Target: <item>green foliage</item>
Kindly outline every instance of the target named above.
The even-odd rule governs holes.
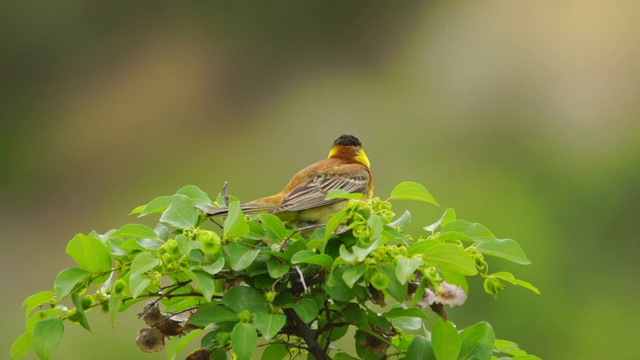
[[[64,335],[64,324],[75,323],[91,331],[85,312],[98,308],[114,322],[119,313],[142,301],[148,302],[142,313],[146,327],[139,332],[136,342],[144,352],[161,351],[168,338],[167,357],[175,360],[183,348],[197,337],[202,339],[196,356],[224,360],[231,351],[239,360],[256,358],[258,346],[264,347],[262,360],[278,360],[312,355],[316,359],[379,359],[391,354],[400,359],[431,359],[444,360],[536,359],[511,342],[495,339],[493,328],[484,321],[459,331],[448,318],[445,308],[463,305],[468,297],[467,277],[483,278],[485,291],[495,297],[511,283],[539,294],[538,288],[506,271],[491,273],[484,255],[497,257],[519,264],[530,264],[523,251],[514,240],[498,238],[482,225],[457,219],[454,209],[447,209],[438,221],[425,227],[426,232],[414,239],[406,233],[412,220],[409,211],[396,218],[390,202],[377,199],[361,200],[359,196],[337,191],[330,193],[328,198],[343,199],[345,207],[330,218],[326,226],[313,229],[291,229],[276,216],[268,213],[246,218],[234,197],[222,225],[209,221],[198,209],[213,206],[207,194],[195,186],[185,186],[172,196],[161,196],[131,212],[141,217],[160,213],[160,222],[154,229],[140,224],[129,224],[105,233],[79,234],[69,241],[66,251],[79,266],[61,271],[55,279],[53,290],[40,292],[25,300],[27,320],[26,332],[16,340],[11,349],[11,359],[19,359],[33,349],[40,359],[50,359]],[[390,200],[410,200],[438,204],[421,184],[405,182],[393,189]],[[356,353],[350,354],[331,345],[344,337],[350,328],[355,330]],[[430,315],[438,318],[428,332],[425,322]]]

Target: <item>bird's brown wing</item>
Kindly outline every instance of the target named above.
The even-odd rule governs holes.
[[[326,195],[332,190],[341,189],[349,193],[366,193],[370,176],[367,170],[359,167],[348,171],[342,171],[338,173],[319,173],[315,176],[301,183],[285,196],[281,202],[272,212],[276,213],[288,211],[299,211],[318,207],[342,201],[344,199],[335,199],[325,200]],[[355,165],[345,165],[351,167]]]

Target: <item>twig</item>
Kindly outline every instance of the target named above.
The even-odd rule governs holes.
[[[219,227],[221,229],[225,228],[223,226],[223,225],[214,220],[214,218],[210,217],[209,216],[209,220]]]
[[[140,318],[145,315],[146,312],[151,308],[161,301],[161,300],[180,288],[185,286],[191,283],[190,279],[189,281],[177,282],[176,284],[170,285],[161,289],[160,290],[160,291],[168,288],[174,286],[164,294],[158,294],[160,295],[157,299],[153,301],[147,306],[145,308],[139,315],[138,313],[138,318]]]
[[[304,292],[305,293],[307,293],[308,289],[306,285],[303,273],[299,267],[300,266],[296,266],[294,267],[298,273],[300,277],[302,286],[303,286]]]
[[[308,230],[311,229],[318,228],[326,226],[326,224],[315,224],[311,225],[295,229],[291,234],[284,239],[281,245],[281,250],[286,248],[286,244],[293,236],[302,231]]]
[[[229,198],[227,191],[228,182],[226,181],[225,180],[223,187],[223,191],[226,207],[229,207],[230,203]]]

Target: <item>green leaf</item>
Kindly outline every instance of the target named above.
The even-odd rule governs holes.
[[[414,308],[408,309],[401,307],[396,307],[386,313],[382,314],[382,316],[388,318],[395,327],[401,328],[405,330],[420,330],[423,324],[422,320],[426,320],[427,318],[425,314],[421,310]]]
[[[92,331],[89,324],[87,319],[83,308],[78,295],[79,294],[75,293],[72,296],[72,302],[76,308],[76,315],[79,323],[82,327],[91,332]]]
[[[353,288],[349,288],[342,278],[343,272],[342,268],[337,268],[327,276],[327,280],[325,286],[325,290],[328,295],[335,300],[343,302],[348,302],[356,296],[357,292],[357,287]]]
[[[62,313],[67,309],[63,306],[58,306],[51,309],[36,311],[32,316],[27,319],[26,324],[26,331],[32,331],[35,325],[40,321],[47,318],[52,318]]]
[[[528,355],[524,350],[521,350],[517,344],[513,342],[505,340],[496,339],[494,343],[495,349],[496,347],[497,352],[502,353],[508,354],[513,356]]]
[[[443,226],[441,233],[445,233],[451,231],[461,233],[469,237],[474,241],[484,241],[488,240],[495,239],[495,235],[484,226],[478,223],[473,223],[463,220],[456,220],[448,223],[447,225]]]
[[[214,275],[218,273],[223,269],[225,264],[225,260],[224,257],[219,257],[214,263],[209,265],[204,266],[199,266],[200,269],[204,271],[210,275]]]
[[[118,230],[110,234],[110,239],[126,238],[157,239],[158,237],[156,233],[150,228],[146,226],[138,224],[129,224],[123,226]]]
[[[289,246],[286,249],[282,255],[282,258],[286,260],[288,262],[290,262],[294,254],[298,253],[296,252],[307,250],[307,246],[306,241],[302,240],[298,240],[293,242],[289,242]]]
[[[198,241],[194,241],[188,238],[187,236],[180,234],[175,237],[175,239],[177,243],[180,254],[185,255],[189,255],[192,249],[202,249],[202,244]]]
[[[440,233],[437,237],[437,239],[444,242],[445,241],[450,241],[457,240],[473,242],[474,240],[462,233],[455,231],[446,231],[448,232]]]
[[[184,273],[193,281],[195,282],[202,293],[203,297],[210,303],[215,291],[214,281],[210,274],[200,270],[196,270],[192,271],[187,269],[183,269]]]
[[[527,288],[537,294],[541,294],[540,293],[539,289],[530,283],[526,281],[518,279],[516,279],[516,285]]]
[[[345,223],[348,218],[347,210],[346,208],[337,213],[332,215],[329,219],[325,228],[325,235],[324,240],[328,240],[332,236],[334,231],[338,228],[339,225]]]
[[[117,313],[119,312],[122,302],[122,296],[118,295],[115,295],[112,288],[112,293],[109,299],[108,306],[108,312],[111,325],[114,326]]]
[[[230,260],[231,268],[236,271],[244,270],[245,268],[249,267],[260,253],[260,249],[254,249],[247,245],[241,242],[237,241],[230,244],[228,248],[230,256]]]
[[[356,258],[357,258],[355,254],[350,253],[346,248],[344,244],[341,244],[339,250],[340,257],[347,263],[351,263],[355,262]]]
[[[383,230],[383,224],[381,218],[377,215],[374,214],[369,217],[368,221],[368,225],[371,230],[370,240],[375,240],[380,237],[381,234]]]
[[[257,347],[257,335],[255,325],[240,322],[235,325],[231,334],[231,346],[239,360],[250,360],[252,357]]]
[[[187,185],[178,190],[176,194],[184,195],[191,199],[195,205],[211,205],[212,202],[209,197],[206,193],[196,186],[192,185]]]
[[[199,307],[198,311],[191,316],[189,320],[190,324],[198,326],[206,326],[211,324],[238,320],[238,315],[234,311],[227,307],[220,305],[211,305],[209,306],[203,306]]]
[[[346,306],[343,310],[343,314],[344,318],[347,322],[355,324],[355,326],[359,327],[361,331],[371,332],[372,330],[369,324],[369,320],[367,318],[367,312],[359,306],[355,304],[351,303]]]
[[[162,196],[154,199],[148,203],[138,217],[141,217],[152,214],[164,212],[167,209],[171,202],[171,196]]]
[[[150,283],[151,281],[139,274],[132,274],[129,279],[129,286],[132,298],[134,299],[138,297],[146,288]]]
[[[246,286],[239,286],[229,289],[224,295],[221,301],[221,303],[232,309],[237,313],[239,313],[246,309],[252,314],[259,312],[268,312],[270,308],[263,294],[259,291],[253,288]]]
[[[255,314],[254,313],[253,323],[259,332],[260,331],[266,340],[269,340],[275,337],[282,328],[286,322],[286,316],[281,314],[271,314],[260,312]]]
[[[160,240],[148,239],[131,239],[127,240],[120,245],[122,249],[129,250],[127,251],[132,252],[138,250],[148,250],[155,251],[159,249],[164,243],[164,242]]]
[[[170,205],[168,207],[163,213],[160,219],[160,221],[179,229],[184,229],[193,227],[198,220],[198,213],[192,200],[187,196],[180,194],[176,194],[172,196]]]
[[[423,336],[415,336],[408,349],[405,356],[405,360],[436,360],[436,358],[432,346],[431,342]]]
[[[190,343],[190,342],[204,331],[204,329],[196,329],[189,332],[186,336],[178,337],[171,337],[169,341],[167,352],[167,356],[169,360],[175,360],[180,352],[184,349],[184,347]]]
[[[494,239],[492,240],[482,242],[475,246],[476,250],[481,253],[511,261],[518,264],[527,265],[531,263],[526,257],[525,253],[517,242],[511,239]]]
[[[69,242],[66,249],[66,253],[73,258],[78,265],[83,269],[88,271],[93,274],[99,274],[111,272],[111,260],[107,246],[95,237],[87,236],[82,234],[78,234],[71,240]]]
[[[222,348],[218,348],[218,349],[214,351],[210,358],[210,360],[228,360],[227,352]]]
[[[458,360],[471,360],[475,359],[480,360],[490,360],[493,352],[495,337],[494,332],[490,324],[484,322],[480,322],[461,331],[459,335],[461,340],[461,348]]]
[[[146,205],[141,205],[136,207],[127,215],[129,215],[138,214],[142,212],[146,207]]]
[[[498,272],[494,274],[491,275],[493,276],[508,282],[512,284],[524,287],[536,293],[536,294],[540,294],[539,290],[534,286],[530,283],[523,280],[516,279],[513,274],[512,274],[508,272]]]
[[[516,356],[510,359],[511,360],[542,360],[538,357],[533,355],[526,354],[528,355],[522,355]]]
[[[402,216],[392,222],[389,223],[388,226],[399,229],[399,231],[403,233],[407,231],[411,221],[411,215],[409,211],[407,210],[406,209]]]
[[[289,352],[286,347],[284,343],[274,343],[265,348],[261,360],[281,360],[288,356]]]
[[[382,314],[383,317],[389,318],[412,317],[420,318],[426,320],[427,317],[422,310],[415,308],[410,308],[396,307]]]
[[[406,236],[392,227],[391,228],[388,224],[384,226],[384,230],[383,231],[382,236],[389,240],[395,240],[401,243],[406,247],[410,246],[410,243],[408,241]]]
[[[303,299],[284,308],[291,308],[297,313],[300,318],[304,323],[309,324],[317,317],[321,308],[319,304],[312,299],[308,298]]]
[[[425,230],[430,232],[434,232],[438,227],[447,225],[450,222],[456,219],[455,209],[450,208],[446,210],[445,211],[439,220],[434,223],[423,228]]]
[[[71,268],[61,271],[57,276],[54,283],[54,287],[56,295],[57,300],[60,301],[64,298],[80,283],[90,278],[91,275],[88,271],[76,268]]]
[[[239,206],[239,202],[232,202],[229,207],[228,215],[224,222],[224,238],[234,239],[241,238],[249,233],[249,226],[246,221],[242,211]]]
[[[21,358],[25,356],[33,346],[32,343],[32,331],[27,331],[20,336],[11,346],[10,355],[12,360],[16,360]]]
[[[395,187],[392,191],[391,195],[391,199],[398,200],[411,200],[425,202],[433,204],[439,206],[425,187],[417,183],[413,182],[402,182]]]
[[[21,307],[26,307],[26,317],[36,308],[48,303],[53,303],[53,299],[51,298],[55,295],[55,291],[43,291],[30,296],[23,302]]]
[[[358,261],[362,262],[367,256],[375,250],[378,249],[381,242],[381,238],[379,237],[368,246],[369,247],[363,248],[359,246],[352,246],[352,250],[358,260]]]
[[[344,281],[349,288],[353,288],[353,287],[357,282],[366,272],[367,268],[366,264],[361,264],[354,267],[349,267],[344,270],[342,277]]]
[[[333,259],[329,255],[323,254],[315,254],[315,252],[310,250],[305,250],[298,252],[292,256],[291,261],[292,264],[298,264],[305,263],[317,265],[328,268],[332,268],[331,267],[333,263]]]
[[[130,272],[132,274],[142,274],[154,268],[159,264],[159,260],[155,256],[148,253],[139,253],[133,260],[131,265]]]
[[[267,213],[263,213],[258,215],[258,217],[262,223],[262,227],[272,240],[277,243],[281,243],[287,236],[287,231],[283,222],[276,216],[272,214]]]
[[[282,263],[275,258],[274,257],[270,257],[267,261],[267,269],[269,274],[271,278],[276,279],[277,279],[285,275],[289,270],[289,265],[285,263]]]
[[[249,230],[248,234],[244,236],[244,238],[250,240],[263,241],[265,238],[267,236],[263,227],[263,224],[255,220],[247,220],[247,225],[249,226]]]
[[[402,303],[405,299],[407,294],[408,288],[408,284],[401,284],[397,278],[395,274],[395,269],[388,265],[383,265],[379,268],[389,280],[389,286],[385,289],[391,296],[397,300]]]
[[[434,264],[442,268],[465,275],[473,275],[477,274],[477,270],[475,266],[475,263],[469,254],[459,247],[453,244],[446,243],[429,248],[424,254],[423,257],[424,261],[430,263]]]
[[[414,331],[422,329],[423,323],[422,319],[417,317],[398,317],[396,318],[390,319],[392,324],[396,327],[400,328],[404,330]]]
[[[443,244],[440,240],[429,240],[420,240],[415,243],[411,245],[407,248],[407,256],[412,257],[418,255],[423,256],[430,248]]]
[[[48,318],[38,322],[34,327],[32,333],[32,342],[34,350],[40,359],[45,360],[49,360],[59,345],[64,333],[64,326],[61,320],[57,318]]]
[[[410,302],[410,306],[413,307],[421,300],[428,282],[428,280],[427,279],[423,279],[419,284],[414,293]]]
[[[461,339],[456,329],[450,321],[443,321],[440,317],[434,324],[432,328],[431,337],[434,354],[438,360],[457,360],[461,347]]]
[[[325,200],[337,199],[358,199],[362,198],[363,194],[361,193],[350,193],[342,189],[335,189],[328,192],[325,198]]]
[[[400,283],[404,285],[413,275],[415,271],[422,263],[422,258],[418,257],[407,258],[403,256],[399,256],[397,259],[396,272],[396,276]]]
[[[400,335],[395,337],[391,339],[391,341],[393,345],[397,350],[406,352],[411,344],[413,340],[415,337],[415,335],[407,334],[409,335]]]

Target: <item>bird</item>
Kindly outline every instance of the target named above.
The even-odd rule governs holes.
[[[300,226],[323,224],[327,222],[330,215],[339,212],[346,204],[347,200],[338,198],[326,200],[326,196],[331,190],[341,189],[348,193],[362,193],[364,199],[370,199],[373,194],[373,178],[370,168],[370,162],[359,139],[352,135],[340,135],[334,142],[327,158],[306,167],[293,176],[283,190],[274,195],[260,198],[240,205],[240,209],[247,215],[256,215],[262,213],[271,213],[291,225]],[[205,214],[209,217],[226,216],[229,211],[228,207],[221,207],[216,209],[206,210]]]

